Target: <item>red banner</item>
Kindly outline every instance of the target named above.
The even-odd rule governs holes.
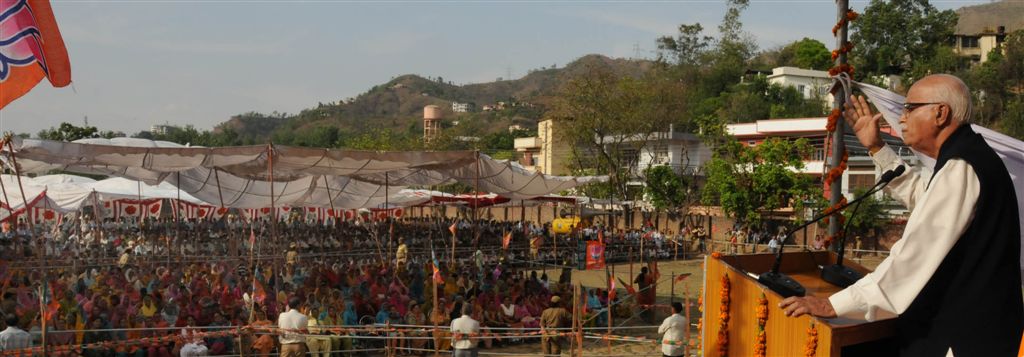
[[[586,269],[591,270],[604,269],[605,265],[605,246],[603,243],[595,241],[588,241],[586,249]]]

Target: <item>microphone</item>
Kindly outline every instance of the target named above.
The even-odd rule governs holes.
[[[863,195],[833,210],[827,210],[818,216],[789,231],[781,243],[771,270],[758,276],[758,281],[784,298],[792,296],[798,296],[802,297],[806,294],[806,290],[801,284],[785,274],[779,272],[785,243],[794,233],[852,205],[858,203],[865,198],[876,192],[886,185],[892,180],[904,173],[906,169],[904,165],[900,165],[896,168],[885,172],[877,183]],[[822,278],[830,283],[837,284],[828,280],[833,277],[826,278],[823,268]],[[855,282],[859,278],[852,280]],[[859,275],[859,273],[853,272],[855,274]]]
[[[846,222],[843,229],[843,233],[840,238],[836,264],[823,267],[821,274],[822,279],[831,284],[845,288],[850,286],[863,277],[860,273],[848,267],[843,265],[846,244],[847,229],[858,208],[861,201],[867,197],[881,190],[897,177],[903,174],[906,170],[905,165],[899,165],[895,169],[886,171],[875,185],[860,197],[845,205],[856,204],[851,214],[851,219]]]

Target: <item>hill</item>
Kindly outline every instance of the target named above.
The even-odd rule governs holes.
[[[446,126],[452,125],[453,121],[481,121],[476,127],[486,129],[481,135],[505,130],[512,123],[531,129],[542,116],[553,95],[566,80],[594,66],[607,66],[620,73],[638,76],[651,67],[653,62],[610,58],[599,55],[586,55],[561,68],[544,68],[533,71],[519,79],[462,85],[455,85],[440,78],[427,78],[413,74],[398,76],[355,97],[333,103],[319,103],[316,107],[303,110],[298,115],[248,113],[237,115],[215,127],[214,132],[232,132],[243,143],[260,143],[272,140],[277,143],[292,145],[333,146],[340,141],[377,129],[418,136],[422,131],[422,110],[425,105],[438,105],[444,112]],[[452,102],[471,103],[470,113],[453,113]],[[483,112],[485,106],[496,106],[500,101],[507,104],[503,109]]]

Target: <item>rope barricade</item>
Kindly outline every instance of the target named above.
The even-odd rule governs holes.
[[[111,350],[139,346],[185,343],[199,339],[214,338],[236,337],[246,334],[262,335],[267,334],[274,335],[287,334],[305,337],[316,337],[330,335],[360,339],[435,339],[431,336],[418,337],[408,336],[381,336],[389,333],[434,332],[433,326],[421,326],[411,325],[387,326],[369,325],[356,327],[342,326],[320,326],[316,328],[325,333],[317,334],[307,333],[303,330],[285,329],[274,326],[258,325],[248,325],[220,331],[200,332],[193,332],[186,335],[176,333],[162,336],[99,342],[86,344],[60,345],[48,345],[47,350],[51,353],[64,353],[73,352],[79,354],[91,349],[107,349]],[[520,338],[565,337],[577,335],[568,328],[549,329],[545,331],[535,328],[508,328],[505,330],[532,330],[516,332],[484,332],[468,334],[458,333],[452,334],[452,338],[459,340],[498,338]],[[1,357],[42,354],[43,350],[42,346],[13,350],[7,350],[0,352]],[[80,330],[53,331],[59,333],[76,333]],[[443,326],[436,329],[440,331],[450,331],[449,327]],[[146,330],[148,329],[123,329],[127,331]]]

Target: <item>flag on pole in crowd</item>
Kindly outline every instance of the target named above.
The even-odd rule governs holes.
[[[631,295],[635,295],[636,293],[636,291],[631,284],[628,284],[625,282],[620,278],[618,278],[619,282],[626,288],[627,292]]]
[[[504,234],[502,242],[503,249],[506,250],[508,249],[512,239],[512,232],[508,232]]]
[[[608,294],[609,303],[615,301],[616,295],[617,293],[616,288],[617,290],[615,279],[610,277],[609,291]]]
[[[439,268],[439,262],[436,257],[436,255],[432,246],[431,249],[432,268],[433,272],[432,275],[434,283],[443,283],[443,278],[441,272]]]
[[[691,276],[692,273],[684,273],[675,277],[675,282],[681,282],[690,276]]]
[[[456,235],[457,229],[457,222],[453,222],[451,226],[449,226],[449,231],[453,234],[451,235]]]
[[[250,237],[249,241],[250,247],[253,247],[255,245],[256,237],[253,228],[250,228]]]
[[[599,229],[597,234],[598,240],[601,244],[604,244],[604,231],[603,229]]]
[[[64,87],[71,83],[70,64],[65,46],[48,0],[5,1],[0,2],[0,42],[0,107],[1,108],[27,93],[46,76],[54,87]]]
[[[262,304],[265,299],[267,295],[265,290],[263,286],[259,281],[259,280],[254,278],[254,301]]]
[[[588,241],[586,247],[586,270],[603,269],[605,266],[605,245],[599,242],[592,241]]]

